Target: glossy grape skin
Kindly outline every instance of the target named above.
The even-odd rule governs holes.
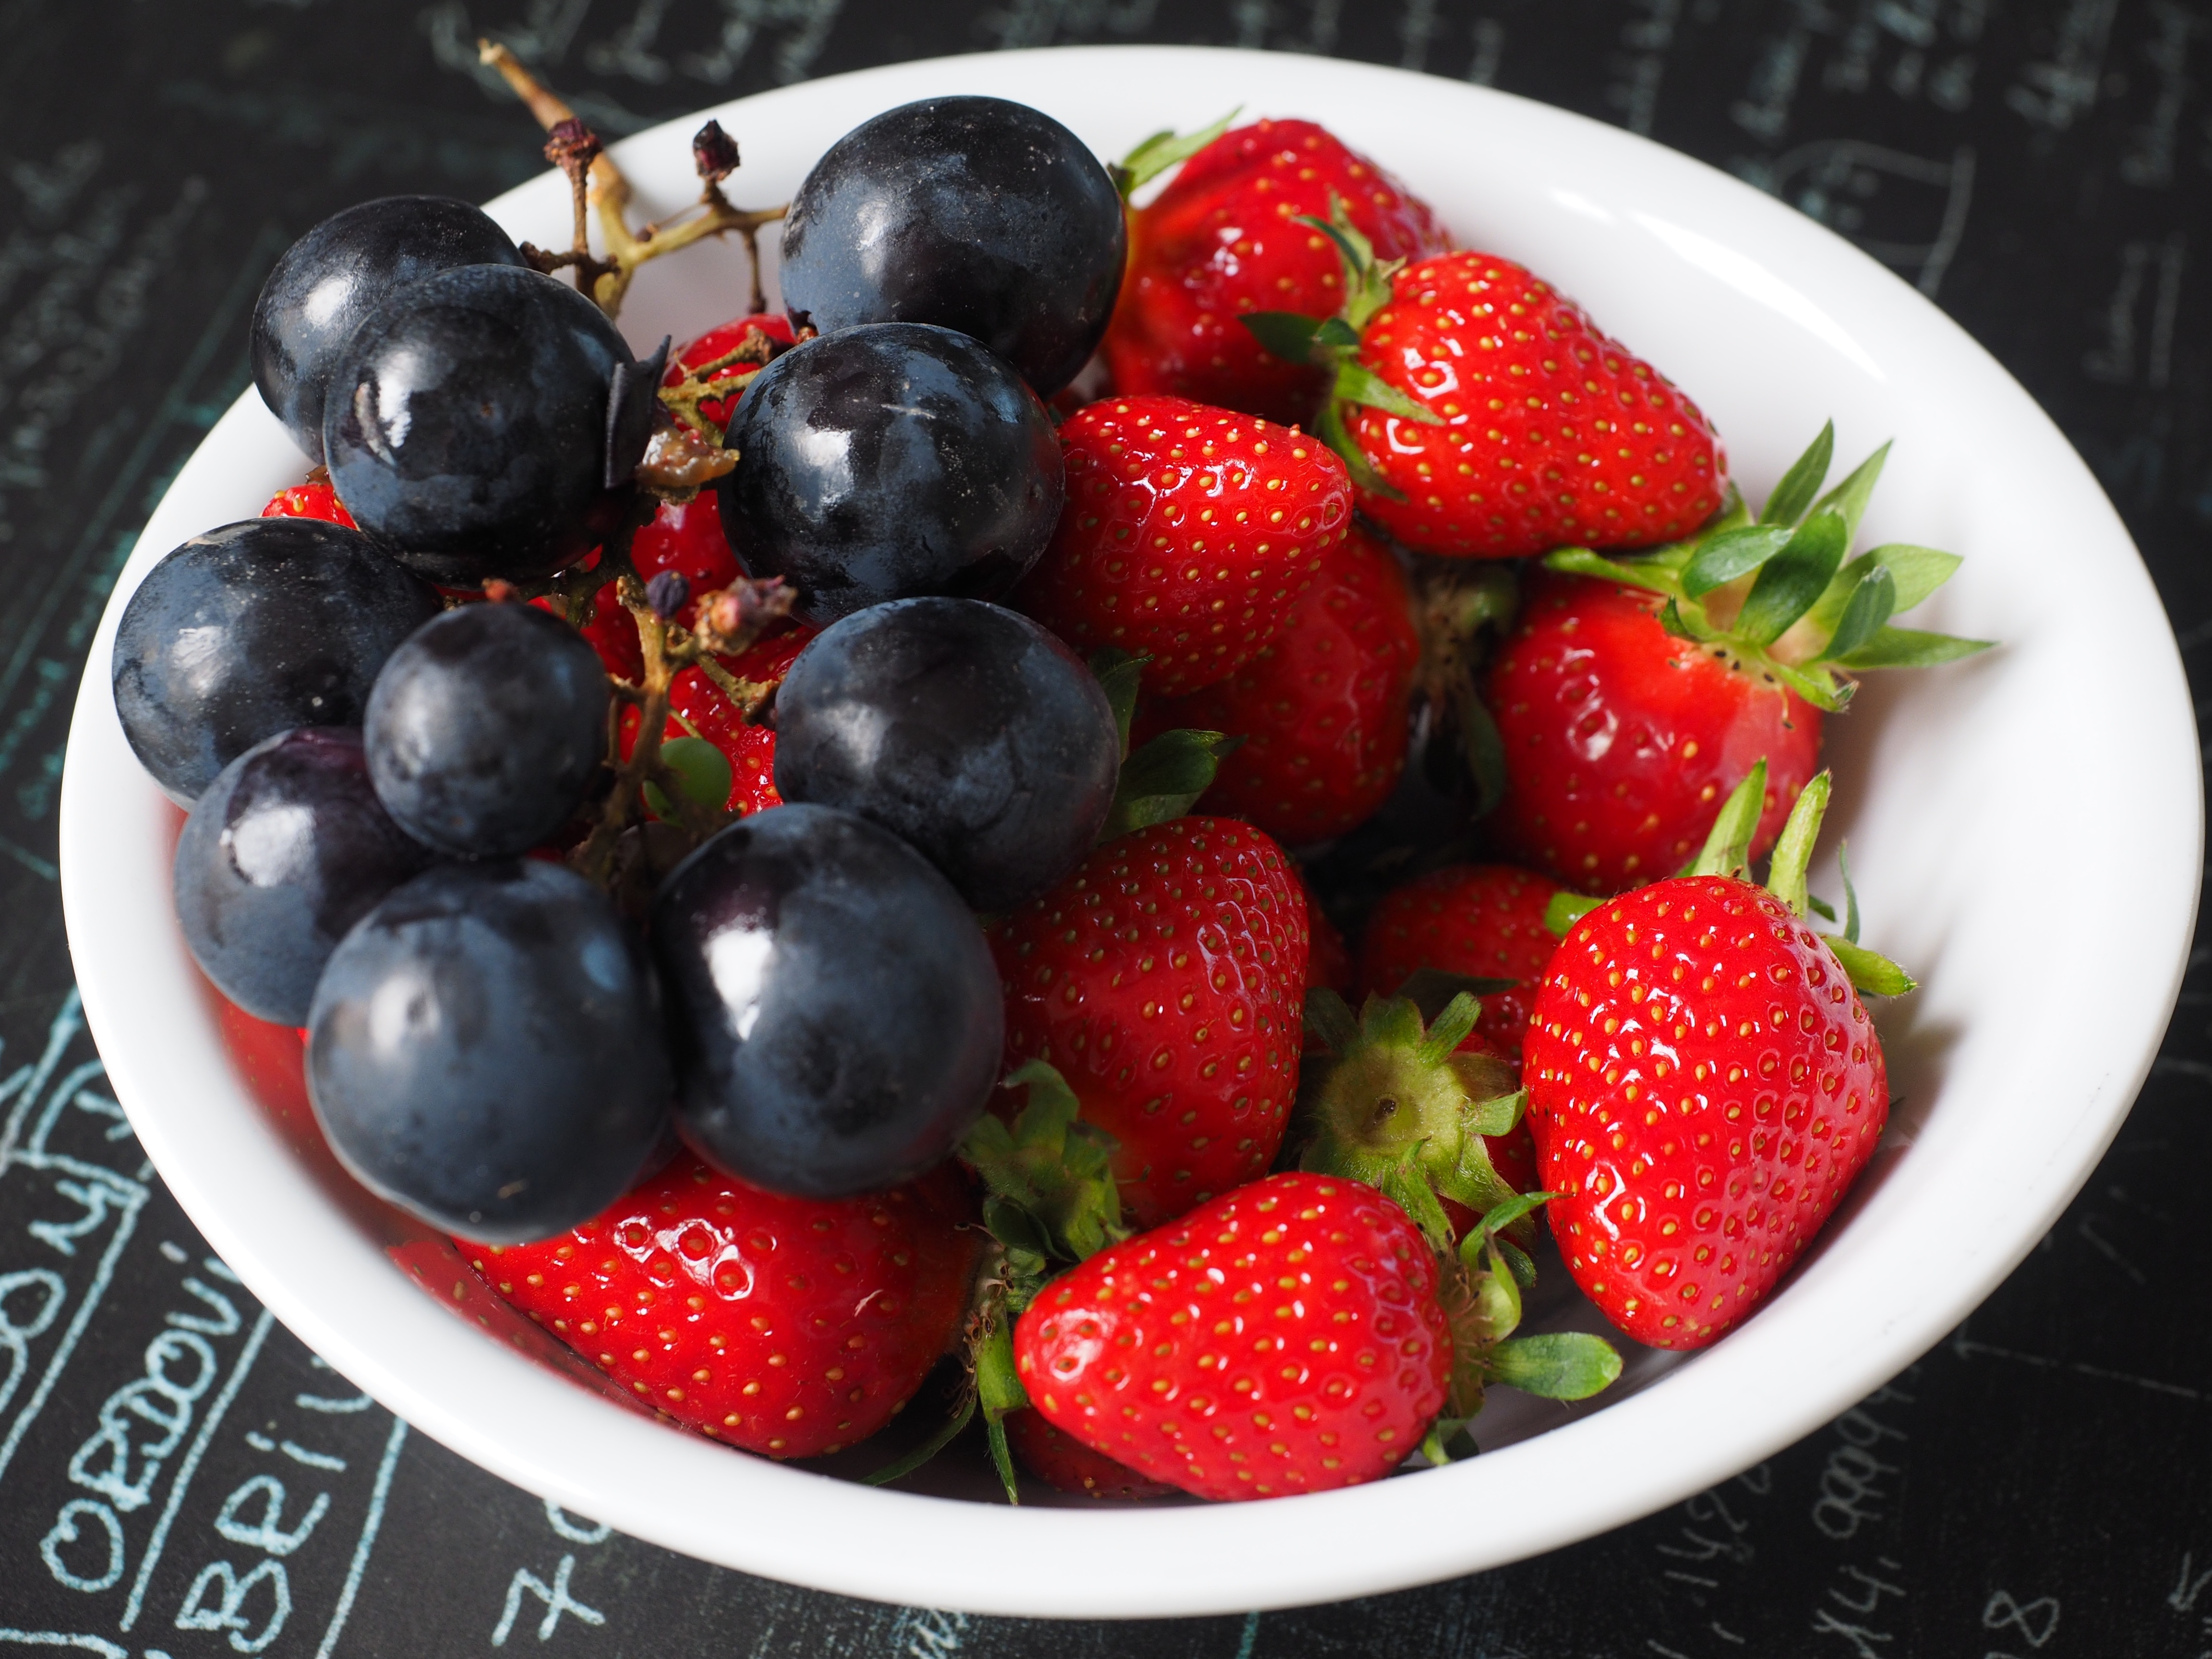
[[[281,256],[261,289],[252,313],[249,346],[253,380],[264,400],[311,460],[323,461],[325,392],[332,367],[357,325],[387,297],[444,270],[477,264],[523,267],[523,258],[508,235],[474,205],[443,197],[404,196],[372,200],[344,210],[309,229]]]
[[[920,100],[880,113],[841,138],[815,166],[792,201],[782,230],[780,283],[788,310],[824,334],[862,324],[896,321],[936,324],[973,336],[1010,362],[1046,398],[1075,378],[1103,337],[1121,286],[1127,246],[1121,199],[1105,168],[1072,131],[1036,109],[996,98],[959,96]]]
[[[395,648],[441,609],[436,591],[398,566],[360,532],[317,519],[276,518],[245,520],[195,537],[166,556],[133,593],[120,620],[111,660],[113,696],[124,732],[143,766],[179,805],[196,800],[228,764],[259,742],[296,726],[360,725],[375,677]]]
[[[1058,520],[1065,486],[1060,450],[1045,406],[1007,365],[968,337],[939,326],[883,323],[817,337],[782,355],[759,374],[741,399],[725,440],[742,458],[736,470],[718,481],[723,526],[749,574],[783,576],[797,590],[799,614],[823,623],[886,600],[939,592],[988,599],[1004,596],[1043,552]]]
[[[654,902],[651,933],[670,1004],[679,1090],[678,1123],[695,1151],[730,1174],[775,1192],[825,1199],[880,1189],[911,1179],[947,1156],[982,1110],[996,1080],[1004,1036],[1000,979],[977,924],[942,875],[893,835],[852,814],[814,805],[787,805],[744,818],[719,833],[668,876]]]
[[[356,331],[331,369],[323,434],[331,482],[339,499],[363,529],[410,568],[444,586],[472,586],[490,576],[518,580],[543,577],[580,556],[605,534],[624,494],[606,489],[608,408],[618,368],[627,371],[634,360],[614,325],[592,302],[563,283],[531,270],[479,264],[436,274],[392,296]]]
[[[776,697],[775,783],[782,798],[840,807],[884,825],[930,859],[974,909],[1002,913],[1039,896],[1074,869],[1094,844],[1112,804],[1119,767],[1119,735],[1109,703],[1090,670],[1048,629],[1010,611],[975,600],[924,597],[876,606],[841,621],[811,642],[792,666]]]
[[[660,1148],[670,1093],[659,1007],[648,963],[604,893],[567,868],[539,860],[501,860],[434,868],[386,896],[342,941],[326,965],[311,1009],[307,1074],[316,1115],[338,1157],[365,1186],[444,1231],[502,1245],[549,1237],[596,1214],[624,1191]]]
[[[387,811],[409,833],[444,852],[470,857],[516,855],[559,830],[579,805],[605,755],[611,691],[596,651],[565,622],[534,606],[508,603],[465,605],[445,613],[419,630],[392,655],[369,699],[364,731],[371,777]]]
[[[178,919],[196,961],[225,997],[258,1018],[295,1027],[307,1024],[316,981],[331,954],[352,926],[389,892],[439,861],[437,854],[403,832],[380,805],[370,782],[360,732],[349,727],[304,727],[267,739],[233,762],[199,799],[179,838],[173,869]]]

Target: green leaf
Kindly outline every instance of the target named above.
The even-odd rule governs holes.
[[[1698,597],[1760,568],[1782,551],[1792,538],[1791,525],[1763,523],[1718,532],[1702,540],[1680,573],[1680,592],[1689,597]]]
[[[1519,1195],[1484,1212],[1475,1231],[1486,1239],[1532,1213],[1547,1201],[1559,1196],[1558,1193],[1540,1191]],[[1462,1249],[1462,1257],[1468,1253],[1464,1241]]]
[[[675,775],[678,788],[686,800],[698,805],[720,810],[727,803],[733,783],[733,772],[727,756],[706,739],[688,736],[664,740],[659,751],[660,761]],[[658,784],[647,781],[643,790],[646,804],[654,815],[665,820],[676,817],[675,808]]]
[[[1516,1283],[1524,1290],[1534,1285],[1537,1277],[1535,1264],[1528,1255],[1510,1241],[1501,1239],[1498,1241],[1502,1254]]]
[[[1484,1369],[1493,1380],[1545,1398],[1577,1401],[1596,1394],[1620,1377],[1622,1362],[1617,1352],[1601,1338],[1578,1331],[1540,1334],[1503,1342],[1484,1357]]]
[[[1381,1189],[1406,1212],[1433,1248],[1439,1251],[1450,1248],[1451,1224],[1426,1174],[1419,1165],[1425,1142],[1409,1148],[1404,1158],[1388,1173],[1381,1183]]]
[[[974,1393],[966,1393],[959,1408],[928,1440],[889,1465],[861,1478],[862,1484],[878,1486],[890,1484],[919,1469],[953,1441],[974,1418],[978,1405]]]
[[[1364,1000],[1359,1014],[1360,1036],[1364,1042],[1415,1051],[1424,1041],[1424,1027],[1419,1010],[1408,1000],[1370,994]]]
[[[1817,511],[1798,526],[1785,546],[1763,566],[1729,631],[1761,646],[1771,644],[1810,609],[1821,596],[1842,562],[1850,537],[1844,518],[1833,511]]]
[[[1356,280],[1363,276],[1375,264],[1371,241],[1351,222],[1340,198],[1333,189],[1330,194],[1331,216],[1327,219],[1310,215],[1297,216],[1293,222],[1323,234],[1334,242],[1347,273]]]
[[[1678,572],[1632,560],[1619,562],[1580,547],[1560,547],[1545,555],[1541,562],[1547,569],[1607,580],[1672,595],[1680,591]]]
[[[1775,843],[1766,887],[1801,917],[1808,908],[1807,872],[1832,786],[1832,775],[1825,769],[1810,780],[1800,793]]]
[[[1131,756],[1122,767],[1115,797],[1100,837],[1101,842],[1185,815],[1217,776],[1219,763],[1245,740],[1217,732],[1176,730],[1160,734]]]
[[[1521,1121],[1527,1102],[1526,1090],[1521,1090],[1502,1094],[1490,1096],[1477,1101],[1465,1121],[1465,1127],[1475,1136],[1493,1137],[1506,1134]]]
[[[1486,1265],[1474,1275],[1471,1285],[1474,1322],[1480,1334],[1492,1342],[1509,1337],[1521,1322],[1522,1311],[1520,1287],[1500,1255],[1494,1239],[1486,1239]]]
[[[1468,1426],[1472,1419],[1450,1415],[1441,1415],[1431,1424],[1422,1442],[1421,1451],[1432,1468],[1441,1468],[1452,1462],[1462,1461],[1479,1455],[1479,1449]]]
[[[1916,606],[1943,585],[1964,562],[1954,554],[1909,544],[1893,543],[1880,545],[1861,556],[1871,563],[1880,563],[1889,568],[1896,587],[1895,611],[1901,613]]]
[[[1887,441],[1842,482],[1815,503],[1812,510],[1814,516],[1825,510],[1833,510],[1842,517],[1846,526],[1845,549],[1855,539],[1872,493],[1884,467],[1892,444]]]
[[[1443,417],[1358,363],[1347,361],[1339,364],[1332,394],[1334,399],[1376,408],[1395,416],[1425,424],[1445,424]]]
[[[1463,992],[1455,996],[1431,1023],[1414,1051],[1418,1062],[1425,1066],[1440,1066],[1473,1030],[1480,1015],[1480,1005],[1475,998]],[[1393,999],[1413,1006],[1408,999]]]
[[[1832,420],[1826,424],[1811,445],[1786,471],[1770,496],[1760,515],[1761,524],[1794,525],[1802,519],[1826,478],[1832,459],[1834,430]]]
[[[1476,999],[1514,989],[1522,981],[1501,978],[1488,978],[1453,974],[1425,967],[1409,975],[1394,994],[1399,998],[1412,1001],[1427,1020],[1434,1021],[1455,998],[1462,994]]]
[[[1723,631],[1711,624],[1703,606],[1694,599],[1669,598],[1661,611],[1660,621],[1664,630],[1674,636],[1698,642],[1709,642],[1723,637]]]
[[[1557,937],[1564,939],[1582,917],[1607,902],[1604,898],[1589,896],[1565,890],[1554,894],[1547,903],[1543,919],[1545,927]]]
[[[1886,668],[1929,666],[1967,657],[1992,647],[1994,642],[1961,638],[1948,635],[1886,626],[1879,629],[1870,639],[1847,656],[1836,659],[1838,666],[1855,671]]]
[[[1846,706],[1854,690],[1849,682],[1838,680],[1829,667],[1818,663],[1796,667],[1783,662],[1755,647],[1745,647],[1744,654],[1803,700],[1825,711],[1832,713]]]
[[[1747,878],[1748,849],[1763,810],[1768,769],[1763,757],[1734,790],[1718,813],[1700,853],[1680,873],[1690,876],[1727,876]]]
[[[1860,913],[1855,889],[1848,869],[1847,842],[1841,842],[1838,848],[1838,866],[1846,896],[1846,911],[1843,937],[1854,945],[1858,942],[1860,931]],[[1828,919],[1834,920],[1832,911]]]
[[[1241,314],[1237,319],[1269,355],[1294,364],[1310,365],[1316,361],[1316,342],[1323,325],[1322,320],[1292,313],[1257,312]]]
[[[1504,799],[1507,787],[1504,740],[1486,706],[1474,689],[1471,675],[1464,679],[1453,702],[1461,738],[1462,751],[1477,790],[1473,817],[1479,820],[1491,813]]]
[[[1811,912],[1832,923],[1837,920],[1833,907],[1827,902],[1817,896],[1808,892],[1807,901],[1808,908]]]
[[[1130,729],[1139,688],[1142,670],[1150,659],[1148,655],[1134,655],[1109,646],[1098,650],[1090,659],[1089,666],[1105,693],[1114,715],[1119,736],[1120,759],[1127,760]]]
[[[1324,401],[1315,422],[1316,434],[1345,462],[1351,480],[1358,489],[1394,501],[1404,501],[1405,495],[1386,482],[1376,470],[1344,422],[1342,414],[1343,405],[1333,398]]]
[[[1119,163],[1109,166],[1107,172],[1124,199],[1152,179],[1195,155],[1225,133],[1242,106],[1205,129],[1184,137],[1167,129],[1152,135],[1131,149]]]
[[[1322,1042],[1332,1054],[1343,1054],[1359,1041],[1359,1028],[1344,999],[1335,991],[1322,986],[1309,988],[1304,1000],[1304,1019],[1305,1029]]]
[[[1855,987],[1863,993],[1888,996],[1902,995],[1917,988],[1917,984],[1900,965],[1845,937],[1822,935]]]
[[[1870,641],[1896,609],[1897,592],[1893,574],[1886,565],[1874,565],[1851,592],[1832,635],[1820,655],[1828,659],[1846,656]]]

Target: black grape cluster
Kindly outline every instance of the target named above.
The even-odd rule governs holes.
[[[1001,1060],[1001,988],[976,915],[1021,904],[1068,873],[1096,840],[1113,803],[1122,736],[1098,680],[1049,632],[996,604],[1043,552],[1062,506],[1060,454],[1044,403],[1086,362],[1111,313],[1126,254],[1122,204],[1103,167],[1057,122],[1016,103],[951,97],[890,110],[841,139],[810,174],[784,223],[782,283],[798,341],[754,377],[728,423],[721,519],[746,575],[787,583],[800,616],[823,625],[774,698],[779,807],[706,830],[640,904],[619,902],[583,847],[678,827],[636,821],[614,739],[622,696],[576,629],[518,590],[576,576],[639,522],[666,349],[641,362],[598,305],[534,263],[474,207],[412,196],[366,203],[316,226],[278,261],[252,318],[255,384],[357,526],[270,517],[217,527],[170,552],[128,602],[112,659],[115,704],[139,760],[190,815],[176,849],[174,897],[185,941],[215,986],[253,1016],[305,1029],[311,1097],[334,1150],[366,1185],[441,1228],[495,1243],[549,1237],[602,1210],[683,1137],[729,1174],[781,1192],[829,1198],[898,1183],[946,1156],[985,1105]]]

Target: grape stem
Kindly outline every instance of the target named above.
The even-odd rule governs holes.
[[[746,247],[750,273],[750,310],[766,311],[757,238],[760,229],[785,217],[786,205],[760,210],[738,210],[729,202],[715,177],[702,175],[699,199],[676,216],[632,232],[627,218],[633,188],[608,153],[598,149],[586,165],[568,168],[576,193],[577,245],[567,254],[549,253],[525,244],[523,253],[540,270],[575,269],[579,285],[611,319],[617,315],[635,270],[641,264],[713,236],[734,233]],[[578,119],[573,109],[547,88],[502,45],[480,39],[480,60],[497,70],[548,133]],[[605,258],[592,256],[586,238],[586,204],[596,209]]]
[[[598,567],[589,574],[592,590],[610,580],[637,628],[644,672],[637,686],[613,679],[618,705],[610,722],[609,762],[615,769],[615,783],[589,836],[570,859],[578,872],[605,885],[613,878],[620,837],[638,820],[642,789],[648,781],[657,785],[686,833],[702,840],[730,821],[722,806],[691,801],[680,778],[659,759],[675,677],[686,667],[697,666],[750,719],[764,702],[771,687],[735,678],[716,658],[739,654],[789,614],[794,595],[779,579],[741,579],[732,587],[702,596],[692,629],[663,619],[654,611],[630,556],[634,523],[617,538],[611,538]],[[638,709],[638,735],[629,758],[617,761],[622,708],[626,705]]]

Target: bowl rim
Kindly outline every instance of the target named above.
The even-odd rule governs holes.
[[[1337,104],[1373,98],[1512,123],[1533,143],[1591,150],[1626,176],[1662,175],[1675,196],[1723,204],[1746,227],[1724,239],[1676,229],[1707,249],[1712,275],[1819,335],[1838,283],[1872,295],[1861,309],[1888,309],[2039,442],[2051,486],[2115,559],[2113,607],[2128,612],[2145,683],[2163,683],[2144,744],[2157,750],[2135,805],[2155,828],[2140,890],[2173,901],[2137,959],[2136,1000],[2094,1089],[2008,1211],[2014,1224],[1959,1254],[1944,1289],[1874,1322],[1842,1352],[1802,1297],[1778,1297],[1736,1333],[1647,1389],[1559,1430],[1440,1472],[1285,1501],[1145,1510],[1012,1510],[853,1485],[759,1459],[713,1455],[696,1438],[619,1408],[441,1312],[357,1230],[338,1227],[266,1124],[236,1126],[221,1159],[203,1155],[176,1098],[217,1101],[229,1062],[173,993],[190,969],[180,943],[112,929],[118,895],[144,894],[147,840],[166,805],[148,779],[120,776],[106,654],[134,578],[169,544],[158,507],[105,612],[75,709],[61,801],[61,889],[87,1020],[143,1144],[189,1216],[263,1304],[331,1364],[415,1426],[511,1483],[653,1543],[755,1573],[858,1597],[1012,1615],[1085,1618],[1214,1613],[1332,1601],[1433,1581],[1535,1554],[1649,1514],[1789,1445],[1879,1387],[1930,1347],[2019,1262],[2087,1179],[2147,1075],[2179,988],[2193,926],[2204,834],[2200,759],[2172,629],[2124,529],[2084,465],[2022,388],[1958,326],[1874,260],[1782,204],[1703,163],[1585,117],[1501,93],[1374,64],[1213,48],[1103,46],[976,54],[886,65],[734,100],[652,128],[611,147],[627,167],[687,137],[702,117],[757,131],[815,100],[876,108],[936,91],[977,90],[1048,101],[1055,87],[1148,76],[1268,86],[1267,108],[1304,106],[1335,125]],[[222,459],[274,427],[248,389],[173,482],[163,507],[212,487]],[[1808,1387],[1774,1400],[1772,1357],[1796,1342],[1820,1358]],[[281,1248],[288,1230],[319,1239],[315,1284]],[[1510,1493],[1510,1536],[1468,1537],[1463,1516],[1503,1514]],[[1727,1425],[1723,1444],[1683,1449],[1684,1419]],[[490,203],[495,213],[520,213],[546,187],[541,178]],[[580,1431],[601,1448],[590,1471],[567,1455]],[[387,1357],[382,1338],[392,1328],[408,1333],[409,1363]],[[1759,262],[1729,250],[1756,241]]]

